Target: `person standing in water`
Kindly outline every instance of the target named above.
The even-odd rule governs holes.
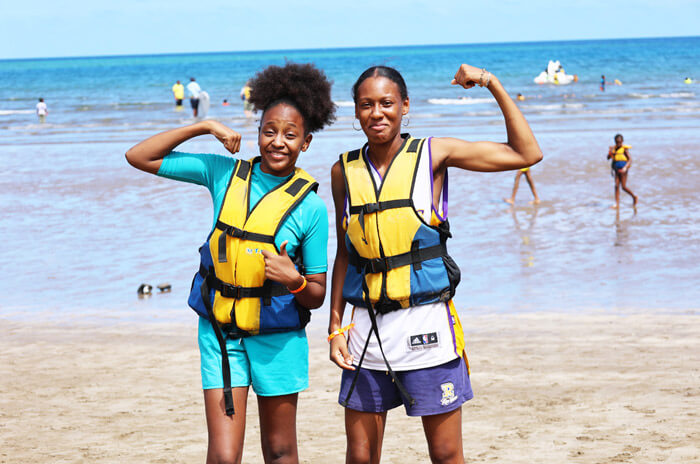
[[[36,106],[36,112],[40,123],[44,123],[47,115],[48,113],[48,109],[46,103],[45,103],[43,98],[39,98],[38,102]]]
[[[313,134],[334,121],[335,106],[330,95],[331,85],[324,74],[312,65],[289,63],[283,67],[271,66],[258,73],[252,81],[251,103],[262,113],[258,134],[259,156],[248,160],[213,154],[189,153],[173,151],[180,144],[198,136],[214,135],[230,153],[236,154],[241,146],[241,135],[215,120],[207,120],[154,135],[131,148],[126,155],[128,162],[138,169],[163,177],[206,186],[212,195],[215,217],[206,241],[200,249],[200,265],[194,279],[188,303],[199,316],[199,340],[202,382],[208,437],[207,463],[241,463],[245,433],[247,397],[251,386],[257,395],[262,451],[265,463],[298,463],[296,421],[298,393],[308,387],[308,345],[305,327],[310,317],[310,310],[321,306],[325,298],[327,257],[328,217],[325,205],[315,192],[317,184],[311,176],[296,166],[299,156],[309,148]]]
[[[540,202],[531,174],[529,167],[518,170],[516,174],[513,187],[512,194],[510,198],[504,198],[504,201],[510,204],[514,204],[515,199],[519,186],[520,177],[524,174],[534,198],[530,203],[539,204]]]
[[[189,82],[187,86],[187,90],[189,94],[190,103],[193,111],[193,116],[195,119],[198,115],[199,97],[201,92],[201,88],[194,78],[195,77],[191,77]]]
[[[178,79],[172,87],[171,91],[172,90],[175,101],[176,110],[183,110],[183,102],[185,91],[184,87]]]
[[[251,91],[250,82],[246,82],[246,83],[241,89],[240,93],[240,97],[243,102],[244,108],[244,113],[247,118],[253,118],[254,107],[250,102],[250,97]]]
[[[611,207],[619,210],[620,194],[620,187],[633,198],[633,207],[636,207],[638,198],[626,185],[629,169],[632,163],[632,159],[629,152],[631,146],[623,144],[624,140],[622,134],[615,134],[614,140],[616,145],[609,147],[607,158],[611,160],[611,167],[615,180],[615,204]]]
[[[451,82],[468,90],[477,85],[489,90],[503,112],[508,142],[469,141],[445,137],[414,138],[401,132],[410,108],[407,86],[399,71],[382,65],[369,68],[360,75],[352,89],[356,117],[367,140],[364,147],[344,153],[331,169],[332,188],[338,245],[333,269],[329,326],[330,360],[342,369],[339,403],[344,406],[347,438],[346,463],[379,463],[388,410],[404,404],[407,415],[421,417],[432,462],[463,463],[461,404],[473,397],[468,371],[463,330],[452,300],[461,272],[447,252],[446,239],[452,235],[447,220],[448,168],[486,172],[519,169],[538,163],[543,155],[527,122],[496,76],[485,70],[462,63]],[[350,326],[341,327],[347,301],[353,306]],[[461,224],[453,232],[458,233],[467,226]]]

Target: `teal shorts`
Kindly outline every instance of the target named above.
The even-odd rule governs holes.
[[[278,396],[296,393],[308,388],[308,342],[304,328],[296,331],[272,334],[258,335],[236,340],[227,339],[226,342],[230,365],[232,387],[252,386],[255,393],[260,396]],[[200,351],[202,384],[203,389],[223,388],[223,382],[221,362],[221,352],[218,341],[211,324],[207,319],[200,317],[198,339]]]

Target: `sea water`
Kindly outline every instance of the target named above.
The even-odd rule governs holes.
[[[542,204],[530,205],[530,191],[523,177],[514,208],[502,201],[511,194],[514,172],[484,173],[450,170],[449,215],[454,237],[447,246],[463,272],[455,301],[461,313],[538,311],[691,312],[698,310],[700,242],[699,209],[700,85],[683,83],[685,76],[700,80],[700,37],[678,38],[464,45],[17,60],[0,61],[0,215],[1,250],[0,313],[6,317],[37,319],[189,320],[195,316],[185,306],[192,276],[198,266],[198,249],[212,225],[212,206],[207,189],[158,178],[135,170],[125,162],[124,153],[137,142],[160,131],[194,122],[186,99],[183,111],[176,111],[170,88],[178,78],[185,85],[193,75],[213,101],[209,115],[243,134],[242,157],[256,156],[257,119],[245,119],[238,93],[247,80],[267,65],[312,61],[333,80],[332,95],[339,108],[336,124],[317,134],[299,164],[316,177],[330,216],[329,275],[336,246],[328,171],[340,153],[363,145],[363,134],[354,130],[350,89],[357,76],[370,65],[383,64],[399,68],[408,83],[411,106],[406,131],[417,137],[445,136],[501,142],[508,140],[501,111],[487,90],[452,87],[449,82],[462,62],[485,68],[497,75],[511,96],[522,93],[526,99],[518,103],[543,149],[545,159],[531,170]],[[620,212],[613,211],[613,181],[605,155],[616,133],[623,133],[634,158],[627,185],[641,198],[636,212],[623,191]],[[551,60],[559,60],[568,74],[577,74],[578,82],[567,86],[537,85],[532,81]],[[181,149],[198,152],[225,153],[214,137],[200,137],[184,144]],[[139,300],[136,290],[141,283],[158,284],[170,282],[173,292]],[[33,109],[39,97],[45,98],[50,111],[45,123],[40,125]],[[609,83],[602,92],[598,83],[603,73]],[[325,325],[326,314],[314,318]]]

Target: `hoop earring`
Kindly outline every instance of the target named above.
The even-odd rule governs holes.
[[[410,118],[407,114],[406,116],[403,120],[402,118],[402,124],[405,128],[406,127],[409,125],[410,121]]]
[[[353,129],[356,131],[361,131],[361,128],[357,128],[355,127],[355,123],[357,120],[358,119],[354,119],[352,125]]]

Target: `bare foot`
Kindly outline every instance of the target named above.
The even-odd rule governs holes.
[[[612,209],[619,209],[619,205],[618,204],[614,204],[609,207]]]
[[[539,204],[540,202],[541,201],[537,198],[529,202],[529,204]]]
[[[514,200],[511,198],[503,198],[503,201],[512,205],[514,205]]]

